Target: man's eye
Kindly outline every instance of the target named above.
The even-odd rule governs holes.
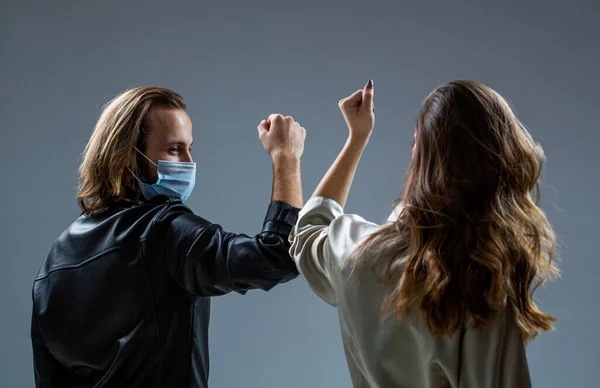
[[[178,147],[174,147],[169,150],[169,151],[173,153],[179,153],[179,149]]]

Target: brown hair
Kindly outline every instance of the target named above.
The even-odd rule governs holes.
[[[177,93],[168,89],[152,86],[147,86],[130,89],[120,94],[110,101],[103,110],[83,154],[83,160],[79,168],[79,188],[77,196],[77,201],[83,213],[88,215],[96,211],[104,209],[112,203],[125,200],[132,201],[137,201],[139,197],[139,188],[129,170],[137,171],[137,161],[135,147],[143,146],[145,134],[141,129],[145,123],[146,117],[152,106],[161,105],[186,110],[185,100]]]
[[[507,309],[513,314],[527,342],[541,331],[552,329],[555,318],[540,311],[532,299],[537,287],[559,273],[555,263],[555,237],[551,226],[539,206],[539,180],[545,156],[542,149],[517,119],[505,99],[489,87],[473,81],[451,81],[437,88],[425,100],[417,119],[414,155],[408,171],[403,193],[396,203],[403,203],[404,207],[397,221],[367,238],[356,251],[363,257],[359,262],[375,266],[387,257],[385,279],[387,293],[383,305],[384,318],[392,313],[399,317],[405,316],[409,310],[418,310],[431,333],[450,336],[465,324],[477,329],[486,326],[495,312]],[[391,260],[383,252],[391,253]],[[367,250],[380,254],[367,254]]]

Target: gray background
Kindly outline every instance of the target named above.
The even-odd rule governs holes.
[[[256,125],[273,111],[292,115],[308,130],[303,164],[305,199],[310,195],[345,140],[346,130],[336,102],[374,78],[376,90],[377,121],[375,132],[359,168],[346,210],[382,222],[400,189],[409,158],[409,143],[416,111],[427,94],[441,82],[458,78],[476,79],[492,86],[511,100],[520,117],[544,147],[549,159],[543,179],[544,207],[562,241],[563,278],[537,294],[543,309],[558,316],[557,332],[543,334],[529,347],[528,356],[535,387],[597,387],[600,380],[600,351],[598,285],[599,147],[598,69],[600,65],[598,21],[599,1],[517,1],[458,3],[345,1],[340,3],[308,1],[154,1],[136,2],[30,1],[2,0],[0,7],[0,181],[0,314],[0,387],[31,387],[33,383],[30,337],[31,283],[51,243],[79,213],[74,199],[79,158],[104,103],[131,86],[155,84],[178,90],[187,100],[194,128],[198,183],[189,203],[198,213],[234,232],[257,233],[270,196],[271,164],[257,137]],[[210,335],[211,361],[210,383],[214,387],[350,387],[335,310],[310,293],[301,278],[268,292],[254,291],[245,296],[229,295],[214,300]]]

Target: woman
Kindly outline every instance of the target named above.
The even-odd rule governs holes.
[[[531,298],[536,287],[558,273],[554,263],[554,238],[552,228],[534,199],[544,158],[543,151],[516,118],[506,101],[489,87],[473,81],[451,81],[435,89],[424,102],[416,123],[412,158],[402,195],[387,223],[379,226],[356,215],[344,215],[343,208],[360,158],[374,126],[373,84],[371,80],[365,87],[339,102],[349,128],[349,137],[343,149],[302,211],[290,237],[293,242],[291,252],[304,279],[317,295],[338,309],[345,352],[354,387],[402,387],[416,388],[459,387],[464,388],[531,387],[524,345],[542,330],[550,330],[555,319],[539,310]]]

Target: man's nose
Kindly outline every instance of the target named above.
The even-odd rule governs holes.
[[[184,162],[193,162],[192,156],[191,155],[189,151],[186,151],[182,156],[181,160],[179,161]]]

